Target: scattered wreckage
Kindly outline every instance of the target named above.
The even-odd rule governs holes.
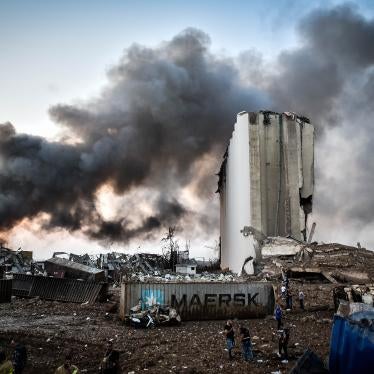
[[[335,311],[337,311],[342,300],[345,302],[354,303],[361,303],[372,306],[374,305],[374,284],[369,284],[367,285],[350,285],[352,286],[342,285],[336,286],[333,290],[333,297],[334,301]]]
[[[31,271],[32,265],[32,251],[21,251],[20,249],[16,251],[6,247],[0,242],[0,279],[4,277],[10,276],[13,272],[22,273],[26,273]]]
[[[142,301],[139,301],[139,303],[130,309],[130,314],[125,316],[124,322],[136,328],[153,328],[160,325],[177,325],[181,323],[181,318],[175,309],[167,305],[155,305],[149,306],[144,309]]]

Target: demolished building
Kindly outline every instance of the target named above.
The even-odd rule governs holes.
[[[306,240],[306,231],[308,216],[311,212],[314,184],[314,127],[307,118],[290,113],[261,112],[257,113],[240,112],[237,116],[237,120],[219,172],[218,190],[220,197],[221,267],[240,273],[244,264],[247,259],[256,259],[261,257],[260,241],[264,238],[273,236],[292,237],[298,240]],[[249,266],[249,272],[253,272],[253,267]]]

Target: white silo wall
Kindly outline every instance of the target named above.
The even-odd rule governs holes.
[[[223,250],[221,254],[221,268],[228,267],[236,272],[240,272],[246,257],[251,256],[250,243],[251,238],[245,237],[240,232],[244,226],[248,226],[250,219],[250,181],[249,158],[249,142],[248,113],[238,114],[230,142],[226,168],[226,182],[223,187],[224,191],[222,193],[224,197],[222,202],[223,206],[224,218],[221,222],[221,244],[222,248],[231,248],[231,250]],[[240,179],[240,183],[236,182]]]
[[[241,231],[246,226],[252,227],[267,236],[291,236],[299,240],[303,239],[305,227],[305,216],[311,212],[312,197],[314,186],[314,127],[301,117],[295,115],[271,113],[254,113],[240,112],[237,118],[224,162],[221,169],[219,190],[220,194],[221,260],[221,268],[227,268],[238,273],[242,270],[243,263],[249,256],[256,258],[260,255],[256,240],[250,235],[245,237]]]

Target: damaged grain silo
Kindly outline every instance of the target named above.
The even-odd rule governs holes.
[[[221,268],[227,268],[238,273],[242,271],[243,265],[248,258],[258,259],[261,255],[259,243],[264,237],[279,236],[290,236],[299,240],[305,240],[308,215],[311,213],[314,184],[314,127],[307,118],[289,112],[281,113],[264,111],[257,113],[240,112],[219,172],[218,192],[220,197]],[[250,267],[248,273],[254,272]]]

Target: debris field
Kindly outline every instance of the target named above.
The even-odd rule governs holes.
[[[240,352],[240,344],[238,338],[234,361],[228,361],[223,333],[224,321],[197,321],[183,322],[178,326],[165,326],[152,329],[135,329],[124,324],[119,319],[116,309],[117,295],[112,295],[112,300],[104,303],[86,304],[67,303],[41,300],[37,298],[30,299],[14,298],[11,304],[0,304],[0,344],[9,348],[9,343],[12,338],[16,338],[26,345],[29,355],[28,364],[24,373],[52,373],[62,362],[65,352],[72,350],[75,363],[83,373],[97,373],[101,358],[105,351],[105,339],[113,339],[115,349],[120,350],[120,365],[123,373],[231,373],[249,369],[254,373],[270,373],[275,371],[288,372],[308,346],[325,360],[328,356],[333,304],[331,294],[331,285],[305,285],[304,291],[309,298],[306,302],[307,311],[303,312],[296,307],[292,312],[286,312],[285,322],[292,328],[289,346],[290,360],[286,365],[277,357],[278,341],[276,334],[276,323],[270,315],[264,319],[258,319],[235,321],[236,325],[243,323],[250,328],[255,356],[254,362],[248,363],[243,362]],[[330,310],[312,312],[307,309],[318,309],[317,303],[321,303],[321,298],[330,303]],[[113,289],[114,294],[119,289]]]

